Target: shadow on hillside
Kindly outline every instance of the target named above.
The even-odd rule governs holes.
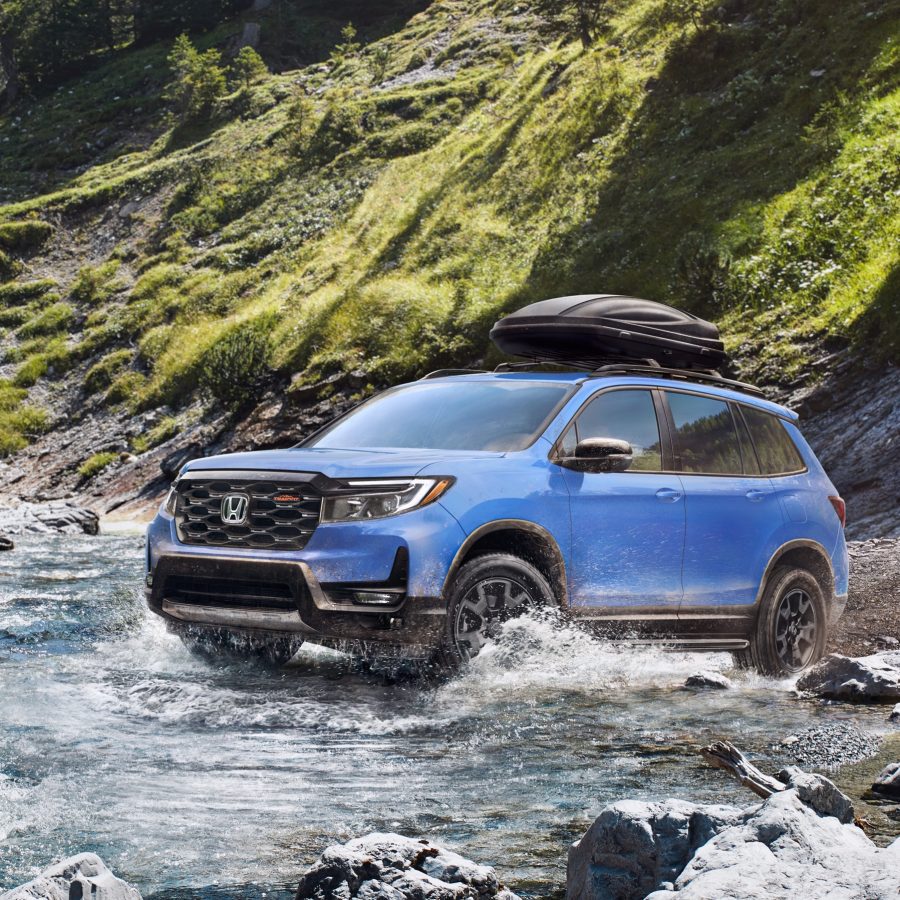
[[[887,16],[869,18],[860,8],[852,18],[836,0],[808,0],[800,6],[803,20],[779,28],[780,5],[771,0],[751,6],[738,0],[732,0],[718,23],[689,29],[671,50],[659,76],[650,83],[588,219],[556,237],[535,261],[523,299],[593,290],[629,292],[660,299],[667,297],[680,243],[693,232],[715,240],[719,224],[794,187],[821,168],[841,147],[835,136],[839,117],[825,114],[839,95],[858,96],[866,72],[889,33]],[[751,250],[752,234],[730,236],[740,250]]]

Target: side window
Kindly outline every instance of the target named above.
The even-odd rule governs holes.
[[[762,471],[765,475],[776,475],[799,471],[805,468],[804,462],[781,422],[776,416],[748,406],[742,406],[742,411],[754,442]]]
[[[613,438],[627,441],[632,446],[634,458],[630,470],[647,471],[661,471],[662,465],[660,433],[651,392],[644,390],[616,390],[601,394],[586,406],[576,420],[577,437],[579,441],[589,438]]]
[[[754,476],[762,475],[752,440],[739,407],[730,404],[737,429],[743,464],[744,474]]]
[[[732,413],[727,403],[710,397],[672,392],[666,392],[675,426],[674,438],[676,459],[680,462],[679,470],[690,473],[717,474],[743,474],[740,447]]]

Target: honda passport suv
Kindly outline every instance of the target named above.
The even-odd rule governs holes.
[[[292,449],[230,454],[194,460],[183,468],[148,532],[146,584],[149,607],[187,637],[243,635],[287,657],[305,640],[369,652],[376,650],[452,665],[473,657],[511,618],[536,607],[558,608],[568,617],[611,634],[683,648],[732,651],[739,662],[777,676],[798,672],[823,655],[829,626],[840,616],[847,598],[848,571],[843,502],[798,428],[796,415],[750,388],[711,374],[615,363],[592,371],[545,371],[507,366],[502,372],[441,373],[379,393]]]

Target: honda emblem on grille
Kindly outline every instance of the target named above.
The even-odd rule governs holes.
[[[249,496],[241,493],[227,494],[222,500],[221,511],[221,518],[223,523],[227,525],[241,525],[246,522],[249,508]]]

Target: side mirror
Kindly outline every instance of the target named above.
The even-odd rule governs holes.
[[[633,462],[633,451],[631,445],[626,441],[609,438],[589,438],[581,441],[577,444],[574,456],[560,460],[560,464],[583,471],[600,472],[622,472],[627,470]]]

